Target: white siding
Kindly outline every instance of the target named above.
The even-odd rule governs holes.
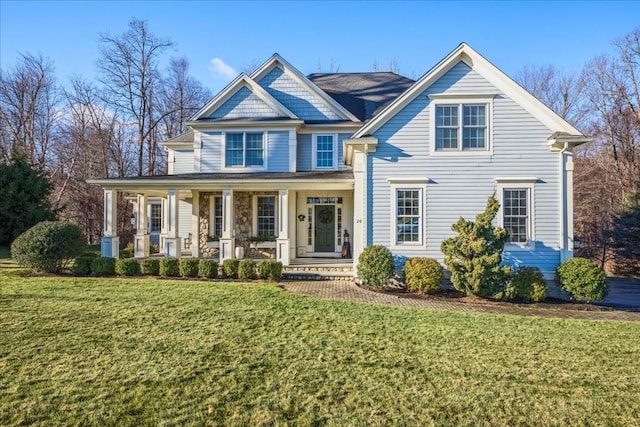
[[[222,132],[204,132],[202,135],[202,142],[201,157],[200,172],[205,173],[220,172],[221,166],[221,159],[222,151],[221,147],[222,139]]]
[[[193,150],[175,150],[174,155],[173,174],[194,173],[194,163]]]
[[[186,201],[182,200],[179,201],[179,225],[178,229],[179,231],[179,235],[182,239],[182,247],[184,250],[184,240],[188,237],[192,230],[192,205],[190,199]]]

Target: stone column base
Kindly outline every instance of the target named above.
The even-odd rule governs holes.
[[[150,239],[148,234],[143,235],[134,235],[134,258],[144,258],[149,257],[150,251]]]
[[[170,257],[176,258],[180,258],[181,254],[181,238],[177,237],[178,238],[170,238],[168,237],[164,239],[165,251],[165,256]]]
[[[101,236],[101,257],[116,258],[116,260],[119,256],[119,236]]]

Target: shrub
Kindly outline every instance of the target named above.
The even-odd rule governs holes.
[[[547,285],[540,270],[535,267],[522,267],[512,274],[509,282],[504,291],[504,299],[509,300],[521,300],[529,302],[539,302],[545,300],[547,293]]]
[[[238,278],[238,270],[240,261],[237,259],[227,259],[223,261],[222,269],[223,269],[224,276],[228,278]]]
[[[468,221],[461,217],[451,228],[458,235],[444,240],[441,245],[441,250],[445,256],[444,262],[451,274],[451,282],[456,289],[468,295],[475,295],[483,297],[491,297],[503,291],[510,271],[510,266],[501,266],[503,248],[509,237],[508,233],[505,229],[493,226],[493,221],[499,209],[499,201],[492,195],[488,200],[485,211],[477,215],[475,221]]]
[[[150,254],[155,254],[159,253],[159,249],[157,245],[150,245],[149,250]]]
[[[216,278],[218,274],[218,264],[215,260],[211,259],[200,259],[198,266],[198,276],[205,278]]]
[[[132,258],[128,258],[126,259],[120,259],[116,260],[115,265],[115,271],[118,275],[127,276],[132,276],[136,275],[140,273],[140,267],[136,259]]]
[[[429,293],[434,293],[438,291],[443,278],[443,271],[441,266],[435,259],[423,257],[415,257],[406,261],[403,272],[404,280],[408,290],[413,292],[418,291]]]
[[[89,256],[83,255],[75,258],[73,268],[72,270],[75,275],[82,276],[87,276],[91,274],[91,266],[92,260],[96,258],[95,256]]]
[[[256,275],[255,271],[256,269],[256,262],[251,259],[244,259],[240,261],[238,269],[238,277],[241,279],[255,279]]]
[[[258,266],[258,270],[259,278],[265,280],[270,279],[268,280],[278,281],[282,278],[283,266],[281,262],[276,261],[272,260],[267,260],[261,262]]]
[[[560,285],[564,290],[568,292],[572,299],[579,301],[596,301],[604,299],[609,291],[604,270],[593,261],[583,258],[570,258],[563,262],[557,269],[557,273]]]
[[[167,276],[176,277],[180,275],[179,262],[178,258],[164,258],[160,259],[159,272],[161,276]]]
[[[199,263],[199,259],[195,258],[187,258],[183,259],[180,259],[179,264],[180,275],[184,277],[197,277],[198,273]]]
[[[119,259],[133,258],[134,256],[134,248],[132,247],[128,247],[121,249],[119,252]]]
[[[56,273],[67,267],[72,261],[86,250],[86,239],[82,232],[76,225],[66,222],[44,221],[32,227],[16,238],[11,247],[11,255],[19,265],[39,271]]]
[[[151,275],[155,276],[159,275],[160,267],[160,261],[157,259],[145,259],[141,261],[140,266],[141,273],[145,275]]]
[[[370,286],[379,287],[387,284],[394,271],[394,262],[392,254],[387,247],[379,245],[374,245],[366,247],[360,255],[358,261],[358,265],[357,269],[359,278],[366,284]]]
[[[97,276],[110,276],[115,274],[115,258],[103,257],[93,258],[91,264],[91,271],[92,275]]]

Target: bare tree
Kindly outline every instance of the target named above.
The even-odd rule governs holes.
[[[173,45],[171,41],[157,38],[149,32],[145,21],[134,19],[129,22],[129,29],[123,34],[116,36],[102,34],[100,38],[100,57],[98,64],[100,75],[99,80],[105,88],[105,98],[111,108],[125,120],[133,122],[136,128],[137,145],[137,175],[144,175],[146,162],[146,173],[153,174],[156,166],[155,159],[157,147],[156,128],[166,115],[171,115],[172,111],[159,112],[155,101],[161,80],[158,70],[158,60],[165,51]]]

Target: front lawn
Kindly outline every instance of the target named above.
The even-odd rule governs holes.
[[[146,279],[113,279],[18,277],[14,271],[0,271],[0,425],[256,425],[291,424],[377,425],[400,424],[429,425],[636,425],[640,417],[640,323],[609,321],[584,321],[412,309],[319,300],[292,295],[273,285]]]

